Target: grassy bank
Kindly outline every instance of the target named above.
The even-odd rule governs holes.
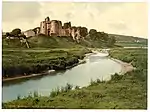
[[[46,51],[41,50],[40,52],[37,50],[33,50],[30,52],[27,50],[8,51],[4,49],[2,55],[3,61],[2,65],[3,65],[2,69],[3,73],[3,78],[9,78],[18,76],[29,75],[33,73],[39,73],[43,71],[51,69],[58,70],[63,70],[79,62],[78,58],[79,59],[83,59],[85,55],[85,53],[89,53],[90,51],[90,50],[83,48],[75,48],[73,49],[49,49]]]
[[[138,42],[140,43],[134,42],[130,42],[126,41],[128,42],[117,42],[114,44],[119,46],[126,47],[147,47],[148,46],[148,42]]]
[[[36,93],[36,92],[26,97],[22,98],[20,96],[15,100],[10,102],[4,103],[3,103],[2,107],[5,108],[71,108],[87,108],[112,109],[146,109],[147,107],[147,49],[114,49],[110,51],[110,53],[111,57],[119,59],[126,62],[131,62],[134,67],[136,67],[136,70],[127,73],[123,75],[120,75],[116,74],[111,76],[111,80],[107,82],[98,80],[94,81],[91,81],[91,84],[87,87],[80,89],[77,86],[75,90],[71,90],[72,86],[68,84],[65,88],[61,88],[61,90],[57,90],[59,89],[53,91],[50,96],[41,96]]]

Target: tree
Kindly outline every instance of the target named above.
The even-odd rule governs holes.
[[[108,43],[109,48],[110,47],[114,45],[116,41],[115,37],[111,36],[110,38],[109,36]]]
[[[109,37],[107,33],[103,32],[97,32],[97,34],[98,38],[106,42],[107,40],[108,42],[108,37]]]
[[[6,35],[6,37],[10,36],[10,33],[7,32]]]
[[[81,27],[81,36],[86,37],[87,34],[88,36],[88,31],[86,27]]]
[[[96,34],[98,32],[94,29],[90,29],[89,34],[92,35]]]
[[[20,33],[21,35],[21,29],[17,28],[15,29],[13,29],[11,33],[11,35],[15,36],[13,37],[18,37],[19,35]]]
[[[26,39],[26,36],[23,34],[19,34],[18,37],[22,37],[22,38]]]

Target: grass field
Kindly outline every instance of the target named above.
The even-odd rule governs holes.
[[[110,52],[110,56],[114,58],[116,58],[126,62],[131,62],[134,67],[136,67],[136,70],[127,73],[123,75],[117,75],[119,74],[112,75],[111,80],[106,82],[105,81],[101,81],[98,79],[95,81],[91,81],[91,84],[87,87],[80,89],[77,86],[75,90],[71,90],[71,85],[68,84],[65,88],[63,88],[60,90],[56,90],[52,92],[50,96],[46,97],[38,95],[38,93],[33,93],[33,95],[29,95],[28,97],[22,98],[18,97],[16,100],[9,102],[1,104],[3,108],[68,108],[72,109],[77,108],[92,109],[90,108],[99,109],[147,109],[147,49],[112,49]]]
[[[16,49],[16,50],[9,49],[9,50],[4,49],[2,53],[2,61],[3,69],[2,67],[3,72],[3,76],[4,78],[13,77],[20,75],[24,75],[24,73],[28,74],[28,75],[32,73],[38,73],[48,69],[56,69],[54,70],[66,69],[67,66],[70,66],[76,63],[78,63],[78,59],[83,59],[83,58],[85,54],[86,53],[90,52],[90,50],[83,48],[78,48],[66,49],[60,48],[62,49],[46,49],[39,51],[41,50],[29,49],[31,50],[24,49],[26,50],[20,50]]]
[[[117,42],[114,44],[119,46],[126,47],[147,47],[148,45],[148,43],[146,42],[142,42],[138,43],[134,42],[130,42],[126,41],[128,42]]]

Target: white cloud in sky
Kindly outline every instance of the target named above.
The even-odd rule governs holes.
[[[2,7],[3,12],[2,16],[3,20],[2,23],[3,27],[3,31],[10,31],[15,28],[20,28],[24,30],[30,29],[35,27],[40,26],[40,22],[46,17],[49,16],[51,20],[60,20],[64,23],[65,22],[71,21],[73,27],[74,26],[85,26],[89,29],[94,28],[98,30],[96,31],[103,31],[109,33],[111,33],[129,35],[144,37],[148,37],[148,8],[147,4],[143,2],[139,3],[84,3],[62,2],[64,3],[56,2],[26,2],[28,3],[23,2],[17,3],[19,2],[3,2],[3,9]]]

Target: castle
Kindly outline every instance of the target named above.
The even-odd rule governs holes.
[[[24,33],[27,37],[29,37],[31,33],[33,37],[33,33],[35,33],[35,35],[38,34],[43,34],[49,36],[70,36],[75,40],[79,40],[80,38],[84,38],[88,33],[88,31],[86,27],[77,27],[73,26],[72,28],[71,23],[71,22],[64,23],[64,25],[62,25],[62,22],[58,20],[50,20],[49,16],[48,18],[47,16],[44,21],[40,22],[40,27],[38,27],[37,26],[36,31],[33,32],[33,30],[29,30]]]

